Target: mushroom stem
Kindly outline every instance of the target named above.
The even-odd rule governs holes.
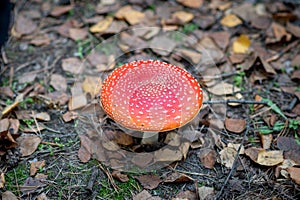
[[[141,144],[153,144],[158,142],[159,135],[158,132],[144,132],[141,142]]]

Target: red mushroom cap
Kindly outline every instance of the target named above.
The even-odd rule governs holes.
[[[192,75],[185,70],[177,66],[156,60],[141,60],[128,63],[114,70],[103,83],[101,94],[101,104],[106,113],[114,120],[121,125],[129,129],[147,132],[155,132],[171,130],[183,126],[194,118],[198,113],[202,105],[203,94],[198,82]]]

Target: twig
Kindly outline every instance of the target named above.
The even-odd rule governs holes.
[[[299,39],[291,43],[280,51],[280,52],[267,59],[266,58],[266,62],[270,62],[275,61],[278,59],[285,53],[294,47],[298,44],[300,40]]]
[[[95,181],[98,176],[99,172],[97,168],[95,168],[97,167],[93,168],[90,180],[89,181],[86,188],[90,191],[92,191],[94,184]]]
[[[220,199],[223,193],[225,186],[227,186],[229,180],[233,174],[236,170],[237,163],[239,155],[239,153],[246,139],[249,129],[249,124],[247,124],[246,129],[244,133],[243,138],[235,156],[233,164],[231,169],[225,181],[222,186],[220,191],[217,194],[215,198],[216,200]]]
[[[116,192],[118,192],[119,188],[114,181],[114,180],[111,174],[108,170],[109,169],[105,169],[101,164],[100,162],[99,165],[98,165],[100,169],[104,172],[105,172],[105,173],[107,176],[111,184]]]
[[[264,101],[260,101],[244,100],[245,99],[238,100],[231,99],[227,100],[213,100],[203,101],[203,104],[223,104],[234,103],[249,104],[266,104],[268,103]]]

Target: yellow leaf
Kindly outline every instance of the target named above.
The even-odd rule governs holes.
[[[228,14],[230,15],[227,15],[221,19],[221,24],[228,27],[232,27],[236,26],[240,24],[242,24],[242,22],[237,16],[233,14]]]
[[[83,82],[82,84],[82,88],[85,93],[89,93],[93,98],[98,94],[100,94],[101,81],[99,77],[87,76]]]
[[[268,166],[274,166],[282,162],[283,162],[283,151],[279,151],[277,150],[271,151],[261,150],[258,154],[257,163],[261,165]]]
[[[100,33],[106,30],[111,24],[113,20],[114,19],[110,16],[107,17],[103,20],[102,20],[96,24],[91,27],[90,30],[93,33]]]
[[[135,10],[131,10],[127,12],[126,12],[124,16],[124,17],[126,20],[130,25],[134,25],[140,23],[143,19],[145,16],[145,14],[141,12]]]
[[[175,12],[172,16],[172,18],[177,19],[183,24],[188,22],[192,20],[194,17],[195,16],[191,13],[183,11],[179,11]]]
[[[241,36],[235,40],[233,44],[233,52],[236,53],[245,53],[247,52],[249,47],[251,43],[251,42],[248,37],[247,35],[241,34],[243,35],[239,35]]]

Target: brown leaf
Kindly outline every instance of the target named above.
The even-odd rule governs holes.
[[[229,14],[225,16],[221,19],[221,24],[224,26],[230,27],[234,27],[238,25],[242,24],[242,22],[236,15],[232,14]]]
[[[186,24],[187,23],[191,21],[194,17],[194,15],[192,13],[184,11],[178,11],[172,14],[172,20],[173,18],[175,23],[176,21],[178,25]]]
[[[83,95],[73,96],[72,95],[69,101],[68,106],[68,107],[70,111],[72,111],[83,107],[87,105],[87,99],[85,94],[81,94]]]
[[[5,151],[5,150],[17,147],[18,145],[18,144],[15,140],[16,138],[20,136],[21,135],[13,134],[13,135],[7,130],[0,132],[0,149]]]
[[[5,182],[5,175],[2,171],[0,174],[0,189],[4,188]]]
[[[226,147],[219,152],[220,156],[220,160],[221,164],[225,165],[226,167],[231,168],[233,167],[233,165],[237,152],[234,148],[228,147]]]
[[[184,174],[176,172],[174,172],[169,174],[168,174],[166,178],[164,180],[165,183],[181,183],[190,182],[194,181],[194,179]]]
[[[101,80],[98,76],[86,76],[86,77],[82,84],[83,91],[86,93],[89,93],[91,96],[93,98],[100,94],[100,90],[102,85]]]
[[[251,160],[255,162],[257,162],[258,154],[259,152],[263,150],[262,148],[250,147],[251,148],[247,148],[245,151],[245,154],[249,157],[250,157]]]
[[[47,99],[45,103],[51,107],[58,105],[65,105],[68,101],[69,99],[68,95],[64,92],[60,91],[53,91],[55,92],[48,93],[47,96],[45,96]]]
[[[118,181],[125,183],[123,182],[128,182],[129,180],[128,176],[125,174],[123,174],[119,171],[115,170],[112,172],[112,175],[115,179],[120,180]]]
[[[281,25],[277,23],[273,22],[271,26],[275,37],[276,41],[280,41],[283,37],[286,37],[286,40],[289,41],[291,37],[292,36],[288,33],[286,31],[285,27],[284,27]]]
[[[141,192],[134,196],[133,195],[133,200],[161,200],[161,198],[159,197],[154,197],[146,190],[142,190]]]
[[[200,160],[204,167],[209,169],[213,169],[216,161],[217,159],[217,155],[216,151],[212,149],[204,148],[199,151],[198,156]]]
[[[35,116],[34,117],[39,120],[46,121],[50,121],[50,115],[46,112],[43,112],[35,114]]]
[[[139,154],[135,154],[131,161],[132,163],[141,168],[144,168],[151,164],[153,161],[153,157],[154,157],[152,153],[137,153]]]
[[[291,64],[292,67],[296,66],[300,66],[300,54],[298,54],[292,59]]]
[[[50,15],[54,16],[55,17],[61,16],[62,15],[68,12],[73,9],[73,5],[67,5],[65,6],[57,6],[51,11]]]
[[[246,121],[243,119],[238,119],[226,118],[225,121],[225,126],[227,130],[235,133],[240,133],[244,131],[246,127]]]
[[[251,25],[255,28],[260,29],[265,29],[269,28],[270,24],[271,24],[272,20],[271,18],[267,16],[262,16],[258,15],[254,17],[253,17],[251,21]]]
[[[11,88],[12,87],[6,86],[2,86],[4,87],[0,87],[0,95],[2,95],[12,98],[14,97],[14,93]]]
[[[187,7],[194,8],[198,8],[202,6],[203,2],[203,0],[178,0],[176,1],[182,4]]]
[[[176,199],[173,200],[180,200],[182,199],[187,200],[191,200],[198,199],[195,192],[189,191],[191,190],[187,190],[185,191],[181,191],[176,195]]]
[[[65,78],[66,77],[61,76],[63,75],[57,74],[52,74],[51,76],[50,85],[52,85],[53,86],[55,90],[65,92],[67,89],[67,82]]]
[[[20,147],[20,151],[22,155],[22,157],[28,156],[35,152],[35,151],[40,143],[41,142],[41,138],[37,136],[22,136],[18,138],[17,141]]]
[[[286,30],[287,28],[287,31],[291,33],[296,37],[300,38],[300,27],[292,24],[293,23],[288,22],[287,25]]]
[[[202,56],[202,55],[192,50],[184,49],[179,49],[178,51],[184,56],[182,57],[187,57],[189,61],[190,60],[191,60],[193,64],[197,64],[199,63]]]
[[[68,111],[62,115],[62,117],[65,123],[66,122],[70,122],[70,121],[78,118],[78,113],[73,111]]]
[[[211,198],[207,198],[213,195],[215,191],[213,187],[211,187],[201,186],[203,187],[199,187],[198,190],[200,200],[204,200],[209,199]]]
[[[300,70],[296,70],[292,73],[291,78],[295,81],[300,81]]]
[[[18,197],[15,195],[10,191],[6,191],[2,193],[2,200],[18,200]]]
[[[149,174],[145,174],[147,175],[143,175],[135,177],[141,184],[144,187],[142,188],[153,190],[151,189],[155,189],[162,181],[161,178],[155,175]]]
[[[50,44],[51,43],[51,39],[49,38],[47,34],[43,34],[45,35],[40,35],[33,38],[30,42],[30,44],[32,44],[36,46],[46,46]]]
[[[107,16],[107,17],[91,27],[90,26],[90,30],[89,28],[90,32],[95,33],[101,33],[105,31],[105,30],[109,28],[109,27],[113,21],[113,18],[111,16]]]
[[[290,137],[278,137],[277,140],[277,145],[278,149],[285,151],[294,150],[299,151],[300,153],[300,145],[298,145],[294,138]]]
[[[36,189],[46,186],[45,181],[42,181],[36,178],[29,177],[23,182],[25,183],[21,186],[20,187],[20,191],[21,191],[28,194],[33,193]]]
[[[182,159],[182,155],[183,156],[181,151],[168,149],[167,148],[165,149],[161,149],[157,151],[156,150],[154,155],[155,157],[155,161],[164,162],[171,162],[178,161]]]
[[[80,160],[80,161],[85,163],[89,161],[91,159],[92,151],[92,141],[86,136],[81,134],[80,136],[79,134],[81,145],[81,146],[78,152],[78,156]]]
[[[15,26],[15,30],[18,34],[22,36],[23,35],[28,35],[33,33],[37,28],[37,27],[36,23],[32,20],[21,15],[18,15],[16,19]]]
[[[43,194],[38,195],[36,200],[48,200],[48,198],[45,193],[41,193]]]
[[[162,56],[168,56],[174,49],[176,45],[176,43],[172,40],[166,36],[163,35],[163,36],[154,37],[151,41],[150,44],[150,48],[156,53]]]
[[[270,148],[273,140],[273,138],[272,134],[268,134],[268,135],[261,134],[260,137],[262,144],[263,149],[267,149],[266,150]]]
[[[3,118],[5,119],[1,119],[0,122],[0,132],[7,131],[9,127],[10,123],[8,118]]]
[[[73,74],[78,74],[82,73],[83,68],[81,60],[76,57],[71,57],[69,58],[63,59],[62,62],[62,67],[64,70],[65,71],[69,72]]]
[[[75,41],[80,40],[82,40],[86,38],[88,34],[88,31],[84,28],[70,28],[69,31],[69,37]]]
[[[210,36],[221,49],[226,49],[229,43],[230,35],[228,32],[224,31],[219,31],[221,32],[214,32],[210,34]]]
[[[45,160],[43,160],[41,161],[31,162],[30,167],[30,176],[32,176],[36,175],[36,173],[46,165]]]
[[[135,25],[141,23],[143,20],[145,16],[145,14],[139,11],[131,9],[124,13],[124,17],[127,22],[131,25]]]
[[[22,76],[21,75],[18,79],[19,83],[32,83],[35,79],[37,76],[37,74],[36,73],[32,73],[28,72],[30,73],[23,73]]]
[[[261,165],[268,166],[274,166],[282,162],[283,162],[283,151],[278,151],[274,150],[272,151],[261,150],[258,154],[257,160],[256,162]]]
[[[300,168],[292,167],[288,167],[287,170],[290,175],[291,179],[296,182],[296,183],[300,185]]]

